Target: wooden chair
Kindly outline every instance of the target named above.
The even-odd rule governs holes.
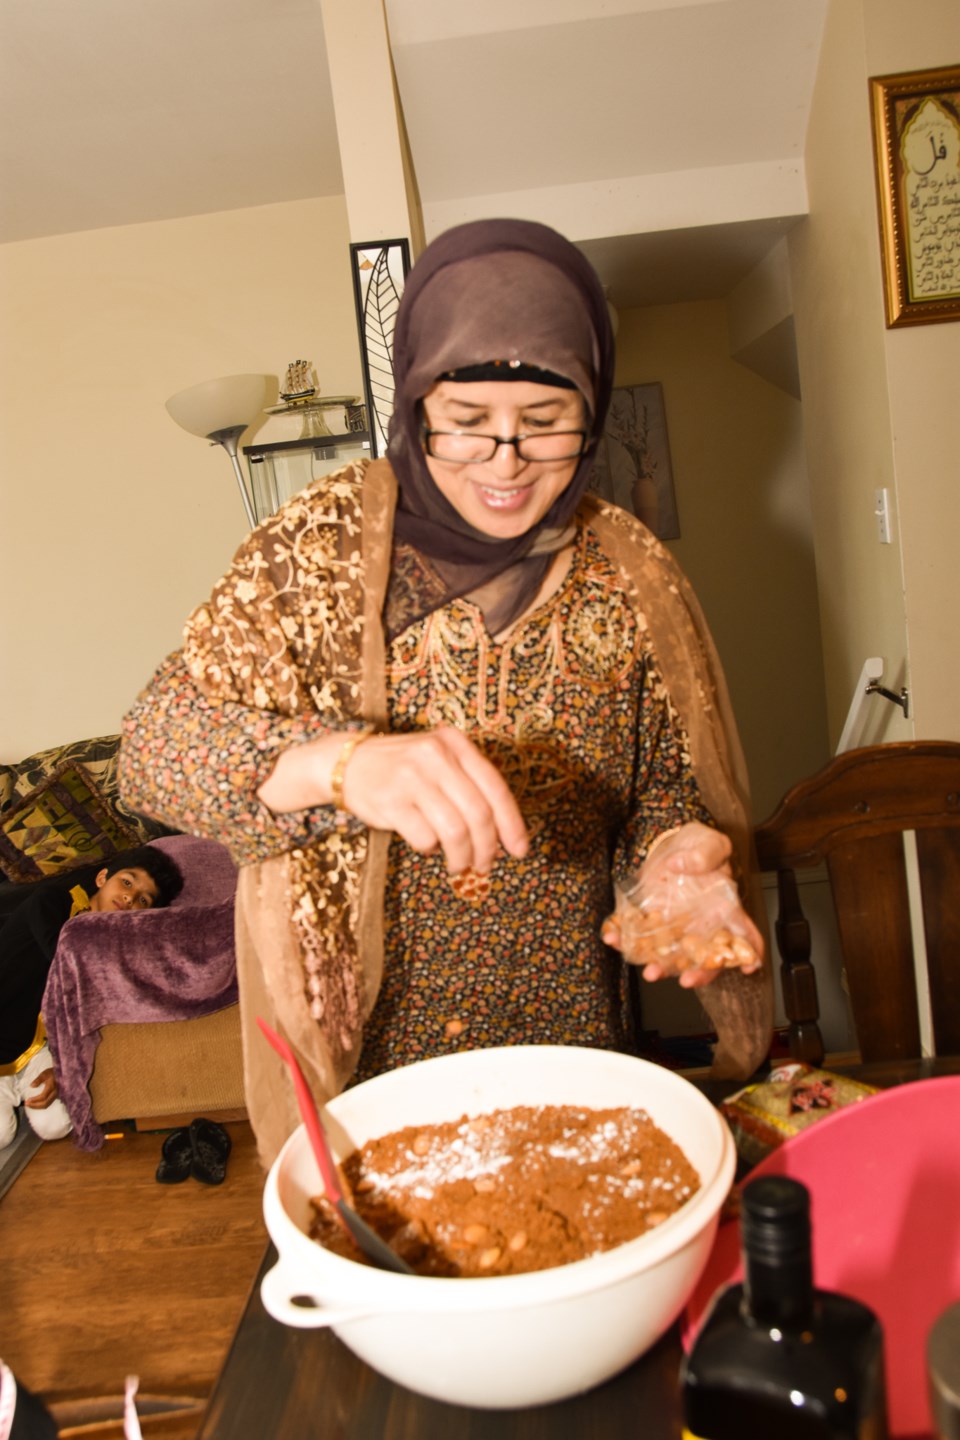
[[[915,832],[929,992],[935,1053],[960,1054],[960,742],[917,741],[865,747],[839,755],[813,776],[792,787],[771,817],[755,830],[760,870],[777,873],[779,901],[776,937],[782,961],[781,976],[791,1055],[817,1065],[824,1059],[815,974],[810,957],[810,929],[801,909],[795,871],[827,864],[858,1043],[863,1061],[911,1059],[922,1054],[904,832]]]

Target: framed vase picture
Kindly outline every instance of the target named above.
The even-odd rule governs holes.
[[[350,244],[351,263],[372,458],[386,454],[388,428],[394,398],[393,338],[397,312],[410,264],[408,243],[405,239]]]
[[[591,475],[589,488],[598,495],[635,515],[661,540],[679,538],[680,530],[668,438],[662,385],[657,382],[613,389],[603,436]]]

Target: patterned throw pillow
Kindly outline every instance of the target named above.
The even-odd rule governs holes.
[[[14,782],[17,774],[12,766],[0,763],[0,814],[4,811],[10,802],[14,792]]]
[[[8,879],[19,882],[34,881],[69,870],[80,864],[93,863],[142,842],[136,832],[124,824],[101,792],[94,778],[82,764],[72,763],[61,767],[24,798],[4,813],[0,825],[0,870]]]
[[[0,826],[7,820],[8,807],[19,803],[40,788],[58,771],[69,765],[83,767],[101,795],[106,798],[122,823],[136,834],[138,844],[173,833],[164,823],[126,809],[118,793],[117,770],[120,734],[109,734],[70,743],[40,751],[14,765],[0,766]]]
[[[69,765],[83,765],[103,794],[111,797],[116,791],[115,775],[120,741],[120,734],[111,734],[77,741],[41,750],[8,767],[11,775],[11,790],[7,803],[15,803],[39,788],[58,771]]]

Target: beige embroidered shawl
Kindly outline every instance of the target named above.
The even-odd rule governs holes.
[[[287,715],[314,709],[335,727],[359,719],[386,724],[386,660],[381,617],[388,580],[396,486],[388,461],[355,465],[318,481],[253,532],[207,604],[196,611],[186,626],[184,652],[194,678],[210,698],[229,700]],[[282,1030],[293,1044],[318,1099],[328,1099],[346,1084],[358,1058],[364,1023],[375,1002],[383,966],[382,900],[389,835],[356,828],[345,834],[332,830],[313,845],[241,870],[237,900],[237,943],[247,1102],[265,1166],[299,1121],[289,1079],[255,1025],[257,1014]],[[632,516],[589,496],[579,510],[622,575],[623,585],[650,629],[664,681],[689,738],[691,761],[707,807],[733,841],[741,875],[754,877],[748,904],[763,929],[763,908],[752,865],[746,773],[725,683],[698,601],[669,554]],[[758,977],[729,971],[699,993],[719,1035],[713,1073],[747,1076],[767,1052],[773,1018],[769,964]]]

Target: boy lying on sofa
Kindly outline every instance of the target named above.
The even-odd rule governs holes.
[[[105,864],[82,867],[38,883],[0,927],[0,1150],[12,1142],[17,1132],[16,1107],[22,1102],[30,1126],[43,1139],[60,1139],[72,1129],[69,1116],[58,1095],[51,1052],[46,1043],[41,1007],[45,985],[63,925],[73,916],[85,911],[126,913],[168,905],[181,891],[184,880],[175,862],[161,850],[147,844],[112,856]]]

